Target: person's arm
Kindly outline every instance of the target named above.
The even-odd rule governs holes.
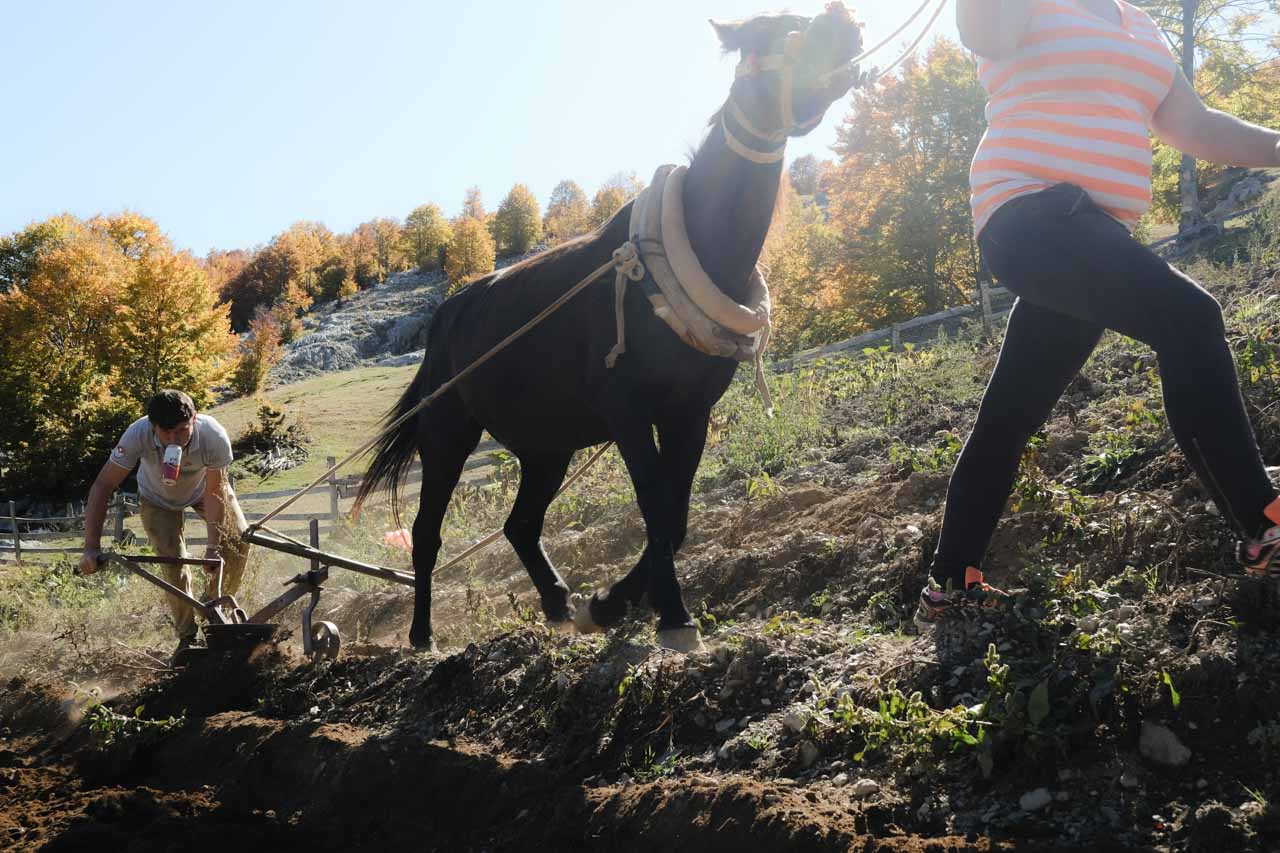
[[[109,499],[122,482],[127,478],[131,470],[109,460],[102,468],[95,479],[86,502],[84,547],[79,567],[80,574],[91,574],[97,570],[101,546],[101,537]]]
[[[1152,128],[1162,141],[1195,158],[1223,165],[1255,168],[1280,166],[1280,133],[1249,123],[1223,112],[1207,108],[1179,68],[1172,87],[1152,118]]]
[[[958,28],[962,43],[974,53],[985,58],[998,60],[1012,56],[1028,29],[1031,16],[1031,0],[957,0],[956,15]]]

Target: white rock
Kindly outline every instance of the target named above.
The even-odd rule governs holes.
[[[798,734],[804,731],[808,723],[808,717],[796,711],[790,711],[783,717],[782,724],[789,731],[795,734]]]
[[[1120,776],[1119,781],[1121,786],[1127,789],[1133,789],[1139,786],[1139,781],[1136,776],[1129,772],[1125,772]]]
[[[1039,810],[1051,803],[1053,798],[1047,788],[1040,788],[1026,793],[1019,798],[1019,805],[1022,810],[1028,812],[1034,812]]]
[[[806,769],[810,767],[817,761],[820,756],[820,749],[812,742],[807,740],[800,743],[800,757],[801,765]]]
[[[831,781],[834,786],[838,787],[842,787],[848,784],[849,778],[848,774],[842,772],[833,777]]]
[[[1207,780],[1203,778],[1197,780],[1196,785],[1197,790],[1203,790],[1208,788],[1209,784]]]
[[[857,781],[851,789],[853,796],[860,798],[864,798],[872,795],[876,793],[880,790],[880,785],[873,780],[865,778]]]
[[[1164,766],[1175,767],[1183,766],[1190,760],[1191,750],[1183,744],[1172,731],[1164,727],[1145,721],[1142,725],[1139,747],[1141,754],[1148,759]]]

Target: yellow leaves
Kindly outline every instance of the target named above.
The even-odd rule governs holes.
[[[455,292],[476,276],[486,274],[494,269],[496,252],[494,242],[484,222],[473,218],[464,218],[454,223],[452,238],[446,250],[445,271],[450,281],[450,293]]]
[[[499,207],[494,219],[494,235],[497,245],[504,253],[521,254],[526,252],[542,238],[542,223],[537,200],[531,190],[524,184],[515,184]]]

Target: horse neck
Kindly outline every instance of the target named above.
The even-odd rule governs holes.
[[[748,281],[764,243],[772,217],[781,179],[782,162],[764,165],[750,162],[731,151],[725,141],[722,128],[716,124],[693,158],[684,186],[683,198],[686,226],[691,246],[707,274],[728,297],[743,301],[748,291]]]

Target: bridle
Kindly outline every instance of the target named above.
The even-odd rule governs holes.
[[[753,53],[745,56],[735,69],[735,79],[749,78],[764,73],[777,73],[780,77],[779,118],[780,129],[772,131],[760,130],[741,107],[732,93],[720,115],[720,123],[728,147],[735,153],[751,162],[764,165],[778,162],[784,159],[787,137],[807,134],[819,124],[824,116],[820,113],[805,122],[798,122],[794,115],[793,94],[795,70],[805,45],[805,34],[797,31],[787,34],[782,52],[761,55]],[[849,70],[846,65],[837,67],[816,78],[818,88],[826,88],[838,74]]]

